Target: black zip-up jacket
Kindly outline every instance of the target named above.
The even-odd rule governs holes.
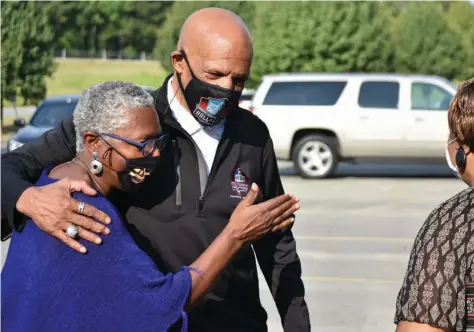
[[[225,227],[234,209],[240,200],[232,185],[237,169],[247,178],[249,186],[253,181],[258,184],[262,193],[260,199],[265,200],[284,193],[278,170],[272,142],[266,125],[250,112],[238,108],[228,116],[211,171],[207,178],[201,153],[191,138],[171,115],[167,98],[167,85],[168,77],[161,88],[152,92],[164,133],[170,134],[170,141],[162,152],[162,159],[159,171],[149,177],[140,193],[132,197],[122,197],[117,206],[124,212],[131,233],[140,247],[149,254],[164,272],[173,272],[197,259]],[[257,269],[252,246],[246,245],[236,256],[201,302],[189,315],[190,331],[262,332],[267,331],[266,324],[267,315],[260,303]],[[11,226],[20,230],[24,219],[15,209],[16,202],[25,189],[37,180],[45,167],[66,162],[75,157],[75,132],[71,117],[38,139],[4,155],[2,162],[2,210]],[[301,277],[301,266],[292,232],[288,229],[282,232],[270,234],[252,244],[260,266],[273,295],[286,332],[310,331],[309,313],[304,298],[304,287]]]

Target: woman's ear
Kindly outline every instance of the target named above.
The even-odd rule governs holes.
[[[83,135],[84,142],[84,146],[90,153],[95,152],[99,150],[100,139],[97,133],[93,132],[85,132]]]

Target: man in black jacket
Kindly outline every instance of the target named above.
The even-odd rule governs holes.
[[[174,73],[167,78],[161,88],[152,93],[164,132],[172,138],[163,151],[160,171],[155,173],[138,194],[123,198],[122,208],[130,227],[130,231],[141,248],[150,255],[161,268],[167,271],[174,271],[196,259],[223,229],[233,210],[247,192],[252,181],[261,187],[262,201],[283,193],[272,142],[265,124],[248,111],[238,108],[238,100],[249,74],[253,54],[252,43],[247,28],[238,16],[222,9],[208,8],[199,11],[190,16],[182,28],[178,48],[171,56]],[[223,331],[256,332],[267,331],[266,323],[267,315],[260,303],[257,272],[254,251],[277,305],[285,332],[310,331],[309,314],[304,298],[304,288],[301,278],[301,267],[291,229],[265,237],[241,250],[202,302],[189,316],[190,331]],[[81,216],[77,212],[79,203],[68,196],[71,190],[87,190],[82,183],[67,181],[58,182],[39,189],[31,186],[45,167],[71,160],[75,150],[75,132],[71,118],[66,120],[55,129],[46,133],[37,141],[27,144],[11,153],[4,155],[2,166],[2,209],[12,227],[20,231],[24,215],[31,217],[39,227],[50,233],[72,223],[81,226],[85,238],[92,241],[98,238],[93,232],[107,233],[105,225],[92,221],[88,216],[105,222],[106,216],[87,205]],[[76,249],[80,248],[78,242],[68,238],[67,243]]]

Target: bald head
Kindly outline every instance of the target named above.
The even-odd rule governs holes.
[[[248,30],[241,18],[230,11],[218,8],[206,8],[197,11],[188,17],[181,30],[180,37],[176,50],[171,55],[172,63],[175,71],[174,75],[175,79],[172,83],[179,100],[183,97],[182,92],[178,85],[178,78],[182,83],[182,87],[186,87],[193,77],[210,84],[238,92],[242,91],[249,76],[253,55],[252,41]]]
[[[253,48],[250,34],[245,24],[241,18],[233,12],[219,8],[206,8],[197,11],[190,15],[183,25],[180,34],[180,38],[178,44],[178,49],[184,49],[188,52],[205,56],[214,50],[227,53],[231,56],[235,56],[235,53],[243,53],[239,55],[250,57],[250,62],[253,52]]]

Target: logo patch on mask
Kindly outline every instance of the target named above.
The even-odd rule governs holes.
[[[217,124],[221,122],[225,116],[225,108],[227,104],[227,99],[218,99],[201,97],[200,101],[193,112],[193,116],[195,117],[197,121],[203,125],[210,126]]]
[[[226,105],[226,99],[218,99],[201,97],[198,107],[199,110],[209,115],[215,116],[221,112],[224,108]]]
[[[248,193],[249,189],[249,180],[248,178],[239,167],[238,169],[236,169],[232,175],[231,180],[231,184],[233,195],[229,196],[232,198],[237,198],[241,199]]]
[[[148,172],[144,169],[138,168],[136,168],[132,170],[134,171],[130,171],[129,174],[131,177],[133,183],[138,184],[144,182],[146,176],[150,175],[150,172]]]

